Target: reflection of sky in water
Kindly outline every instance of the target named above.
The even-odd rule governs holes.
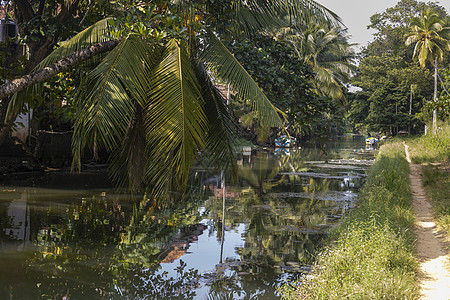
[[[159,273],[166,271],[168,273],[168,277],[176,277],[176,273],[175,268],[180,265],[180,259],[187,264],[188,268],[193,268],[199,271],[202,275],[214,272],[217,265],[219,265],[220,259],[220,252],[221,242],[217,235],[217,231],[213,229],[212,219],[204,219],[201,223],[208,226],[208,228],[204,230],[202,234],[198,236],[198,240],[190,244],[189,248],[185,254],[171,263],[162,264]],[[243,247],[244,241],[242,234],[247,230],[247,225],[242,223],[235,226],[232,230],[226,229],[225,232],[225,238],[223,246],[223,261],[227,261],[227,259],[231,259],[235,260],[240,258],[236,251],[236,247]],[[193,299],[206,299],[210,289],[203,281],[201,288],[196,289],[196,297]],[[234,272],[229,269],[226,269],[224,275],[231,276]]]
[[[212,206],[196,208],[192,211],[205,218],[200,222],[207,227],[192,240],[185,240],[179,243],[189,245],[186,252],[180,251],[170,263],[162,263],[160,272],[168,271],[168,277],[176,277],[177,273],[174,269],[180,265],[180,259],[186,263],[186,269],[194,268],[200,272],[202,285],[196,291],[196,299],[206,299],[209,291],[209,286],[218,275],[231,276],[248,279],[245,275],[238,275],[232,268],[237,260],[244,260],[236,249],[253,251],[258,247],[248,248],[245,239],[254,238],[250,243],[268,242],[267,236],[295,235],[299,243],[306,241],[313,243],[317,241],[314,237],[319,231],[324,232],[337,223],[342,214],[354,205],[357,195],[357,189],[364,180],[368,165],[363,158],[373,159],[370,153],[356,151],[357,148],[347,148],[338,152],[329,150],[329,157],[318,156],[310,159],[304,159],[294,172],[289,168],[282,169],[272,177],[262,178],[270,183],[279,180],[284,173],[287,181],[268,189],[261,197],[250,196],[246,199],[234,198],[227,199],[235,208],[226,213],[226,218],[233,218],[233,228],[226,228],[223,249],[223,261],[235,261],[225,263],[219,268],[221,248],[220,232],[218,232],[221,210],[221,199],[211,200]],[[67,229],[72,230],[72,223],[65,223],[69,211],[77,211],[81,201],[89,204],[95,192],[98,196],[99,192],[87,191],[79,192],[71,191],[36,189],[31,192],[25,191],[0,195],[0,200],[5,200],[5,206],[0,201],[0,211],[9,222],[8,226],[2,225],[3,234],[15,240],[30,240],[30,222],[35,225],[34,232],[44,235],[51,227],[55,234],[63,233]],[[244,215],[243,210],[249,210],[245,213],[260,214],[266,223],[260,224],[252,220],[256,225],[264,227],[262,231],[251,231],[249,220],[254,215]],[[89,237],[96,246],[103,242],[103,233],[92,234],[86,231],[84,238]],[[89,256],[89,245],[75,244],[63,244]],[[104,223],[106,229],[112,230],[111,237],[119,230],[126,230],[127,224],[116,224],[115,229]],[[252,281],[253,287],[252,292],[262,293],[266,287],[261,283],[257,286],[257,278]],[[289,270],[286,260],[270,266],[278,270]],[[6,243],[0,246],[0,255],[6,251],[13,253],[14,247]],[[282,280],[287,277],[287,272],[274,274],[270,281]],[[119,220],[119,213],[129,217],[131,209],[125,212],[117,211],[115,217],[111,217],[111,221]],[[304,155],[303,150],[291,153],[289,159]],[[110,243],[101,250],[109,249],[113,253],[117,244]],[[282,252],[284,244],[280,249],[265,249],[275,255]],[[92,268],[101,263],[92,257]],[[105,210],[102,214],[109,218],[111,211]],[[36,218],[42,218],[42,225],[36,222]],[[240,287],[245,286],[242,281],[235,284]],[[276,297],[265,294],[266,300]],[[73,217],[78,219],[78,212],[74,212]],[[172,227],[174,231],[181,227]],[[103,284],[100,280],[94,284]],[[25,271],[26,265],[20,267]],[[60,284],[65,285],[62,278]],[[263,254],[270,258],[270,254]],[[17,259],[17,262],[26,260]],[[16,252],[17,258],[21,256]],[[266,175],[270,173],[270,167]],[[66,229],[61,226],[65,224]]]
[[[185,255],[171,263],[166,264],[162,264],[161,272],[166,270],[169,274],[169,276],[175,276],[176,273],[173,269],[179,265],[179,259],[183,260],[191,268],[195,268],[201,273],[213,271],[215,267],[220,261],[220,249],[221,241],[217,237],[217,231],[212,231],[211,219],[206,219],[201,222],[209,227],[204,230],[202,234],[198,236],[198,240],[190,244],[190,246]],[[236,247],[242,247],[244,243],[242,236],[246,229],[246,224],[240,224],[233,229],[225,231],[225,236],[223,252],[223,258],[224,262],[228,258],[238,259],[240,257],[236,253]]]

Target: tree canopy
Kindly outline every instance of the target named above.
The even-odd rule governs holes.
[[[111,42],[113,47],[90,57],[70,73],[81,79],[74,100],[74,165],[80,166],[82,152],[88,147],[95,153],[102,148],[111,154],[111,171],[114,178],[120,183],[131,188],[150,187],[151,194],[157,197],[163,197],[171,191],[183,191],[187,181],[189,170],[200,152],[213,153],[213,162],[219,168],[224,168],[231,160],[234,123],[228,108],[212,82],[212,78],[220,78],[238,92],[239,97],[247,101],[260,124],[267,127],[283,125],[279,113],[239,61],[229,51],[223,41],[237,40],[251,29],[262,32],[286,25],[286,17],[300,24],[305,11],[318,15],[329,22],[339,22],[338,17],[315,1],[228,1],[218,4],[214,1],[151,1],[145,2],[129,1],[117,3],[111,16],[96,22],[60,45],[57,49],[36,65],[35,70],[43,69],[75,53],[79,53],[96,44],[101,46]],[[14,97],[10,105],[10,112],[18,111],[24,103],[33,104],[33,97],[42,89],[42,85],[37,84]],[[45,1],[37,2],[19,1],[15,8],[22,14],[28,10],[21,10],[24,2],[35,8],[39,4],[52,5]],[[84,1],[69,1],[67,9],[75,12]],[[228,23],[218,16],[226,11],[233,21]],[[88,2],[85,12],[86,17],[90,8]],[[86,23],[84,16],[78,24]],[[34,12],[39,14],[41,7]]]
[[[448,17],[444,8],[434,3],[426,3],[413,0],[401,0],[393,7],[386,9],[384,12],[371,16],[371,24],[367,27],[375,29],[374,40],[365,47],[360,54],[360,63],[355,75],[352,80],[353,84],[364,90],[353,97],[352,106],[352,116],[357,116],[358,120],[351,120],[355,124],[365,123],[368,130],[381,131],[395,134],[397,130],[405,130],[409,128],[419,129],[419,123],[428,120],[428,112],[423,109],[424,104],[433,98],[433,84],[432,75],[434,68],[431,63],[422,69],[413,59],[415,53],[419,53],[414,49],[415,45],[405,43],[407,37],[411,35],[410,25],[417,21],[423,12],[428,10],[444,21]],[[449,51],[443,51],[443,64],[448,64],[450,56]],[[364,121],[357,112],[367,111]],[[360,96],[368,101],[359,101]]]

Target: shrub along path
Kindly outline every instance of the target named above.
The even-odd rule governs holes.
[[[416,223],[415,230],[417,237],[417,242],[416,249],[420,264],[420,271],[421,273],[419,277],[422,295],[422,299],[450,299],[450,278],[449,263],[447,259],[449,253],[445,249],[443,240],[439,238],[440,234],[433,219],[433,211],[430,201],[426,198],[424,189],[422,183],[422,176],[421,165],[411,163],[408,150],[408,146],[405,143],[405,148],[407,159],[410,164],[410,183],[413,196],[413,206],[416,217]]]

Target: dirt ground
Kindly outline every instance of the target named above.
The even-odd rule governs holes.
[[[422,176],[421,165],[411,163],[409,157],[408,148],[405,144],[406,148],[407,158],[410,163],[410,183],[413,196],[413,205],[416,217],[415,231],[417,236],[416,252],[420,265],[420,272],[419,276],[422,298],[420,299],[446,300],[450,299],[450,255],[442,233],[439,231],[433,218],[433,212],[431,203],[426,197],[422,182]]]

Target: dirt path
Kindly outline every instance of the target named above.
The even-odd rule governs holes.
[[[405,145],[407,159],[410,164],[410,183],[413,196],[413,207],[416,215],[415,230],[417,237],[416,254],[419,259],[420,267],[420,272],[419,277],[422,295],[421,299],[446,300],[450,299],[450,269],[447,256],[450,254],[445,249],[444,245],[433,219],[433,213],[431,204],[425,195],[424,189],[422,185],[422,176],[421,165],[413,164],[409,157],[408,146]]]

